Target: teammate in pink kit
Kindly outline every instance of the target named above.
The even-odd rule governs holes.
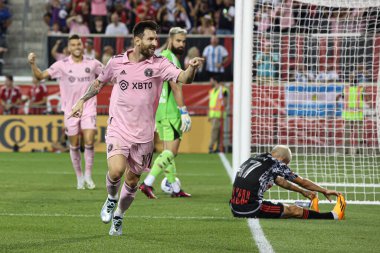
[[[94,59],[90,59],[83,56],[83,45],[79,35],[71,35],[68,40],[68,48],[70,52],[69,56],[56,62],[45,71],[41,71],[36,64],[36,57],[34,53],[29,54],[28,59],[35,77],[39,80],[50,78],[56,78],[59,82],[61,97],[62,110],[64,113],[64,122],[66,134],[68,135],[70,144],[70,156],[77,178],[77,189],[85,189],[85,185],[89,189],[94,189],[95,185],[91,177],[92,173],[94,157],[94,140],[96,133],[96,108],[97,102],[96,97],[89,100],[84,107],[82,116],[79,118],[72,118],[68,119],[71,109],[77,100],[84,94],[91,84],[94,79],[101,73],[103,66],[100,62]],[[84,153],[85,163],[85,172],[83,177],[81,162],[80,143],[79,142],[81,131],[83,134],[85,149]]]
[[[189,67],[184,71],[178,68],[165,58],[155,56],[154,52],[157,46],[157,35],[158,25],[152,21],[144,21],[135,25],[133,32],[134,48],[122,54],[114,56],[108,63],[100,75],[93,83],[86,93],[73,108],[71,114],[76,117],[80,117],[84,103],[97,94],[108,81],[116,79],[111,95],[108,125],[106,140],[107,146],[108,172],[106,176],[106,183],[108,196],[102,208],[100,215],[103,222],[108,223],[112,220],[110,235],[121,235],[123,218],[126,211],[134,200],[140,176],[144,170],[150,167],[153,151],[153,144],[155,120],[155,115],[161,91],[163,81],[172,80],[176,82],[191,83],[199,66],[203,62],[203,58],[194,58],[190,63]],[[125,174],[125,179],[118,199],[118,194],[123,174]],[[119,203],[116,207],[119,198]]]

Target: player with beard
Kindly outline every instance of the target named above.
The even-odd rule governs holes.
[[[110,235],[121,235],[123,216],[134,200],[138,186],[139,179],[144,170],[150,168],[154,145],[153,143],[155,123],[155,116],[164,80],[185,83],[191,83],[199,66],[203,63],[203,58],[195,58],[191,60],[188,68],[184,71],[163,57],[153,55],[158,44],[157,34],[158,26],[154,21],[143,21],[136,24],[133,30],[133,36],[134,48],[127,51],[110,59],[103,71],[73,108],[70,116],[80,117],[85,102],[97,94],[105,84],[111,80],[115,80],[110,101],[109,117],[106,140],[107,148],[108,172],[106,176],[106,183],[108,196],[101,210],[100,215],[103,222],[108,223],[112,220]],[[120,198],[118,193],[123,174],[125,178],[121,188]]]
[[[149,174],[139,188],[148,198],[153,199],[157,198],[153,192],[153,184],[156,179],[163,171],[173,190],[172,197],[190,197],[191,195],[181,190],[179,183],[176,180],[176,167],[174,159],[178,152],[183,132],[189,131],[191,127],[191,121],[186,107],[184,104],[182,89],[182,83],[168,82],[164,82],[156,115],[156,127],[161,141],[163,141],[164,150],[156,159]],[[184,54],[185,48],[187,31],[179,27],[170,28],[167,49],[160,53],[177,67],[182,68],[178,58]]]
[[[77,178],[77,189],[85,189],[85,185],[89,189],[94,189],[95,185],[91,177],[92,173],[94,158],[94,143],[96,132],[96,126],[97,102],[96,98],[91,99],[86,105],[83,110],[83,114],[79,119],[75,118],[67,119],[72,107],[79,98],[83,95],[97,75],[99,75],[104,66],[97,60],[88,58],[83,55],[83,45],[80,36],[73,34],[68,39],[68,48],[70,55],[61,60],[57,61],[46,70],[42,71],[36,66],[36,56],[33,52],[28,55],[28,60],[31,66],[32,72],[37,80],[52,78],[59,80],[62,110],[64,113],[64,122],[66,135],[69,137],[70,147],[70,156]],[[81,165],[80,138],[82,132],[85,148],[84,152],[85,164],[85,172],[83,177]]]

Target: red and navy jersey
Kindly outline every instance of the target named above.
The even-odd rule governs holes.
[[[19,87],[11,87],[13,88],[2,87],[0,91],[0,99],[2,100],[6,103],[16,103],[20,98],[21,100],[21,91]]]
[[[292,181],[298,176],[285,164],[272,157],[268,152],[249,159],[241,165],[239,171],[237,172],[233,186],[232,196],[230,202],[234,206],[238,205],[238,206],[250,204],[255,204],[259,203],[263,200],[263,196],[266,191],[272,187],[277,176],[281,176],[287,180]]]

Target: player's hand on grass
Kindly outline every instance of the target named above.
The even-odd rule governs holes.
[[[179,108],[181,115],[181,122],[182,122],[181,126],[181,130],[182,132],[186,132],[190,131],[191,127],[191,119],[187,110],[186,106],[184,106]]]
[[[28,59],[29,64],[34,64],[36,59],[36,57],[35,53],[31,52],[30,54],[29,52]]]
[[[195,57],[189,61],[189,65],[194,68],[200,68],[203,64],[205,59],[200,57]]]
[[[68,119],[72,117],[79,118],[81,117],[83,110],[83,106],[84,102],[81,98],[72,108],[72,110],[68,118]]]
[[[330,197],[332,195],[336,196],[338,197],[341,193],[334,190],[327,190],[323,193],[324,195],[330,202],[332,201]]]

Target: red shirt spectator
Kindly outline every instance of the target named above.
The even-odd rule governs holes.
[[[146,20],[155,20],[156,18],[156,11],[153,6],[151,2],[151,0],[146,0],[145,3],[141,3],[136,9],[136,23]]]
[[[3,114],[5,115],[14,114],[18,114],[18,106],[20,105],[21,101],[21,92],[19,88],[13,86],[13,76],[8,75],[10,76],[6,76],[5,85],[5,87],[2,87],[0,91],[0,95],[1,105],[3,109]]]
[[[29,114],[34,115],[44,114],[46,112],[46,108],[47,94],[48,96],[46,85],[33,78],[33,82],[34,84],[30,91],[29,92],[29,102],[30,100],[29,109]]]

